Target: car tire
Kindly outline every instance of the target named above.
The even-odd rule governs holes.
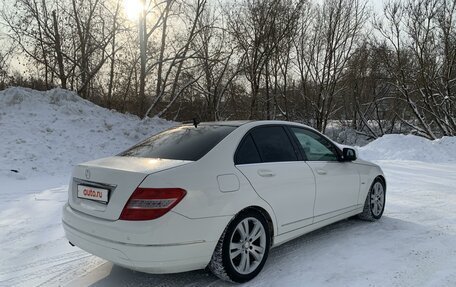
[[[372,184],[366,198],[364,206],[363,212],[358,215],[358,218],[368,221],[375,221],[381,218],[384,211],[386,200],[386,190],[384,182],[380,178],[376,178]]]
[[[208,267],[211,272],[223,280],[239,283],[247,282],[257,276],[262,269],[268,257],[271,241],[268,223],[262,214],[253,210],[249,210],[240,213],[228,224],[218,242]]]

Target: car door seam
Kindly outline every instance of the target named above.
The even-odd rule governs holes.
[[[312,217],[313,218],[312,223],[314,222],[315,216],[315,209],[317,197],[317,193],[318,187],[317,178],[313,169],[307,162],[308,161],[303,161],[309,168],[311,171],[313,175],[314,179],[314,197]]]
[[[281,225],[281,227],[283,227],[293,224],[304,221],[309,219],[313,219],[313,216],[309,217],[306,218],[302,219],[301,219],[286,223]]]
[[[254,191],[257,196],[270,207],[273,213],[275,219],[276,225],[278,225],[278,221],[277,217],[273,208],[268,201],[267,201],[258,193],[249,179],[242,171],[243,170],[239,169],[235,164],[235,168],[242,174],[249,184]],[[276,230],[277,229],[275,233],[278,233],[278,226],[276,226]]]

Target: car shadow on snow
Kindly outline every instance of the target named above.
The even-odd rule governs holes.
[[[350,253],[357,248],[362,248],[363,243],[375,237],[377,233],[389,233],[395,230],[415,229],[420,225],[390,217],[384,216],[381,220],[374,222],[367,222],[352,218],[335,223],[297,238],[271,250],[268,260],[262,272],[253,280],[245,284],[245,286],[259,286],[268,285],[269,280],[276,280],[278,276],[288,276],[294,272],[300,273],[314,267],[317,259],[321,265],[331,264],[335,256],[344,262],[344,256],[350,257]],[[188,287],[195,286],[235,286],[233,284],[222,281],[207,271],[201,270],[175,274],[168,274],[156,275],[133,271],[110,263],[106,263],[87,274],[88,275],[71,282],[69,286],[76,286],[87,285],[95,287],[120,286],[184,286]],[[379,240],[379,246],[385,243]],[[336,252],[343,252],[341,255]]]
[[[149,274],[130,270],[119,266],[113,265],[111,263],[107,263],[99,267],[109,270],[109,274],[102,279],[90,285],[91,286],[103,287],[112,286],[152,286],[156,287],[179,286],[210,286],[214,283],[219,281],[219,279],[210,273],[203,270],[173,274]],[[212,286],[214,286],[220,286],[220,282]]]

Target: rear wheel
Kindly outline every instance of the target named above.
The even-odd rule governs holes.
[[[251,280],[260,272],[264,265],[268,255],[270,246],[270,235],[268,225],[265,219],[260,213],[253,211],[248,211],[240,214],[227,226],[218,243],[208,267],[215,275],[224,280],[241,283]]]
[[[385,190],[385,186],[383,182],[380,178],[374,179],[374,181],[367,196],[365,203],[363,212],[357,216],[362,220],[374,221],[380,219],[384,211],[385,205],[386,194]]]

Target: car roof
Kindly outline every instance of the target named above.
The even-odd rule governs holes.
[[[247,123],[251,122],[253,121],[243,120],[239,120],[237,121],[222,121],[204,122],[198,123],[198,125],[204,125],[208,126],[212,125],[217,126],[229,126],[238,127]],[[193,125],[193,123],[191,122],[185,122],[182,124],[187,125]]]
[[[277,120],[234,120],[232,121],[224,121],[202,122],[197,124],[200,125],[209,125],[222,126],[232,126],[237,127],[248,124],[253,127],[253,126],[270,125],[292,125],[310,128],[310,129],[314,129],[312,127],[299,123],[287,121]],[[193,123],[189,122],[184,122],[184,125],[193,125]]]

